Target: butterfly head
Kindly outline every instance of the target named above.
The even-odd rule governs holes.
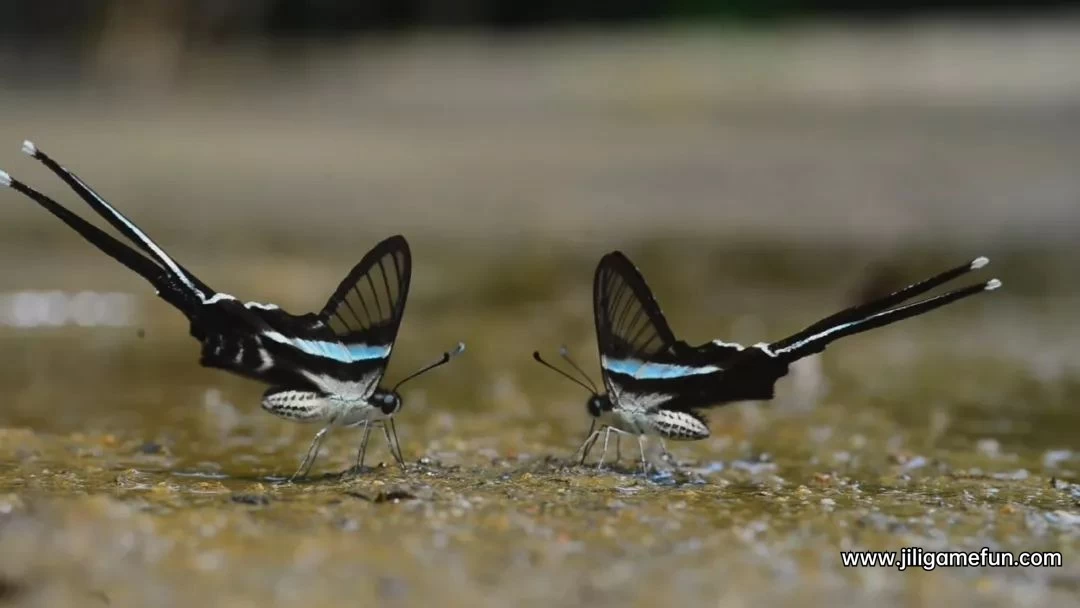
[[[586,403],[586,409],[590,416],[596,418],[613,409],[613,405],[607,394],[599,392],[596,386],[588,376],[569,356],[567,348],[565,346],[560,349],[560,356],[569,363],[572,368],[577,371],[585,382],[552,365],[543,359],[538,351],[534,351],[533,358],[538,362],[556,372],[589,391],[591,394]]]
[[[370,399],[371,403],[382,411],[384,415],[392,415],[400,411],[403,401],[399,393],[395,390],[377,389]]]
[[[423,367],[399,381],[391,390],[377,389],[371,398],[371,402],[382,410],[384,414],[390,415],[398,412],[403,406],[403,400],[397,389],[407,382],[429,371],[447,363],[453,358],[462,353],[465,349],[464,343],[459,343],[454,349],[446,352],[436,361]]]
[[[591,417],[597,418],[613,409],[613,405],[605,392],[600,394],[593,394],[587,401],[587,410]]]

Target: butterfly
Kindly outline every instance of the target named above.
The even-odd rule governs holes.
[[[664,438],[676,440],[701,440],[711,435],[702,409],[745,400],[767,400],[774,397],[775,383],[786,374],[792,362],[823,351],[832,341],[913,317],[968,297],[1001,287],[1001,281],[993,279],[911,303],[903,303],[989,263],[983,256],[878,299],[835,313],[782,340],[749,346],[717,340],[694,346],[676,338],[641,273],[623,253],[616,251],[603,256],[596,269],[593,288],[594,315],[604,389],[601,393],[580,367],[571,360],[564,346],[561,356],[585,379],[585,383],[545,361],[537,351],[532,354],[535,360],[591,391],[585,406],[593,421],[581,451],[581,465],[602,433],[605,445],[599,462],[602,467],[611,434],[637,436],[643,469],[647,472],[644,444],[646,436],[658,436],[665,454]]]
[[[464,343],[387,389],[381,386],[402,319],[411,279],[412,259],[408,242],[400,235],[389,237],[370,250],[345,278],[318,313],[292,315],[276,305],[241,301],[229,294],[215,291],[178,263],[138,227],[80,179],[27,140],[22,151],[41,162],[139,250],[130,247],[38,191],[0,170],[0,183],[32,199],[103,252],[150,282],[159,296],[186,316],[190,323],[190,335],[201,343],[200,365],[220,369],[271,385],[260,400],[264,411],[292,421],[322,424],[292,480],[307,475],[326,436],[336,427],[363,427],[364,436],[357,459],[358,470],[362,466],[371,427],[380,424],[396,462],[404,469],[404,460],[392,418],[403,407],[400,385],[443,364],[464,350]]]

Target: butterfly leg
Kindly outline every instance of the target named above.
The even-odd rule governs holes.
[[[387,423],[382,423],[384,434],[388,443],[388,447],[392,455],[402,471],[406,471],[405,463],[400,453],[400,446],[396,452],[395,449],[395,444],[392,438]]]
[[[288,479],[290,483],[299,477],[303,477],[307,475],[317,456],[318,451],[323,441],[333,427],[333,422],[331,424],[321,429],[315,436],[304,458],[296,472]]]
[[[661,455],[662,459],[668,462],[677,466],[674,457],[667,448],[663,437],[659,437],[659,440],[661,448]]]
[[[606,454],[608,447],[610,436],[614,428],[608,425],[604,430],[604,444],[602,453],[599,461],[597,466],[597,470],[601,470],[603,465]]]
[[[402,464],[403,470],[407,470],[401,447],[400,440],[396,431],[396,425],[393,418],[390,418],[389,421],[391,432],[393,436],[397,451],[398,460]]]
[[[363,423],[364,433],[360,448],[358,450],[356,467],[358,472],[363,469],[363,464],[369,439],[371,428],[371,422],[366,420]]]
[[[595,431],[596,421],[594,419],[590,427],[590,429],[586,439],[578,450],[573,454],[576,455],[578,451],[582,453],[579,465],[584,465],[585,460],[589,451],[591,450],[592,446],[598,438],[601,431]]]
[[[602,468],[608,447],[611,434],[615,432],[617,444],[621,435],[629,435],[630,433],[611,426],[608,426],[601,430],[604,432],[604,448],[599,462],[597,466],[598,470]]]
[[[578,465],[584,465],[587,455],[598,440],[600,435],[603,432],[598,430],[590,433],[585,441],[574,454],[581,452],[581,458]]]
[[[638,434],[638,441],[642,465],[642,469],[643,475],[648,476],[648,462],[646,458],[645,451],[645,434]]]
[[[610,437],[613,432],[616,436],[616,441],[617,447],[621,435],[630,434],[612,426],[608,426],[601,430],[604,432],[604,448],[597,468],[601,470],[605,458],[608,447]]]

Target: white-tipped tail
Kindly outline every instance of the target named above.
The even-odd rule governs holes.
[[[0,171],[0,186],[7,187],[11,187],[12,180],[9,174],[1,170]]]
[[[972,261],[970,265],[970,270],[976,270],[981,268],[985,266],[989,263],[989,258],[981,256]]]
[[[986,283],[984,289],[988,291],[992,290],[996,290],[1002,286],[1002,282],[998,279],[994,278]]]
[[[38,154],[38,150],[36,146],[32,141],[28,140],[24,140],[22,144],[22,152],[30,156],[34,157]]]

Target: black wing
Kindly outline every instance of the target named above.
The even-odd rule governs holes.
[[[367,399],[377,387],[386,370],[403,314],[411,277],[411,254],[406,240],[399,235],[384,240],[367,253],[340,284],[321,311],[316,314],[293,316],[273,307],[267,308],[249,303],[247,307],[271,328],[260,333],[261,342],[268,350],[274,364],[292,372],[296,378],[275,378],[273,383],[289,389],[309,390],[313,387],[320,393]]]
[[[835,340],[917,316],[959,300],[1000,287],[1001,283],[996,278],[905,305],[902,303],[988,264],[988,258],[980,257],[886,296],[833,314],[788,337],[770,344],[761,344],[741,350],[721,360],[725,372],[706,384],[686,386],[678,401],[667,406],[672,409],[688,409],[743,400],[761,400],[773,398],[776,381],[787,373],[789,364],[802,358],[822,351]],[[732,345],[716,342],[688,349],[708,358],[717,352],[717,343],[726,348]]]
[[[658,405],[664,409],[692,412],[698,408],[751,399],[767,399],[772,397],[775,380],[786,373],[787,365],[760,348],[719,341],[693,346],[676,339],[644,279],[634,265],[621,253],[613,252],[602,259],[597,269],[594,286],[595,313],[602,368],[606,387],[616,402],[635,400],[640,404]]]
[[[631,359],[646,361],[659,356],[670,356],[676,340],[659,306],[641,274],[625,255],[617,251],[605,255],[598,265],[594,280],[594,314],[601,359]]]
[[[348,350],[359,359],[373,359],[372,354],[384,351],[387,361],[397,335],[403,315],[411,278],[411,254],[407,241],[399,234],[381,242],[368,252],[341,283],[318,315]]]
[[[770,345],[770,349],[779,356],[793,361],[808,355],[821,352],[830,343],[842,337],[859,333],[922,314],[958,300],[999,287],[1001,282],[995,279],[901,306],[905,302],[966,274],[986,266],[990,262],[985,256],[970,261],[908,286],[881,298],[851,307],[822,319],[799,332]]]
[[[214,303],[218,326],[213,328],[218,335],[204,347],[203,364],[235,371],[290,390],[315,390],[320,393],[366,400],[377,387],[386,370],[404,311],[411,275],[411,256],[407,242],[399,235],[376,244],[348,274],[318,314],[292,315],[275,306],[250,302],[243,304],[231,297]],[[247,332],[235,336],[237,326],[255,332],[257,340],[250,345],[242,341]]]
[[[668,400],[677,399],[681,394],[722,371],[714,362],[718,353],[695,350],[676,339],[659,306],[641,274],[625,255],[616,251],[602,258],[597,268],[594,283],[594,311],[604,384],[614,400],[626,400],[645,395],[656,396],[650,402],[658,405]]]
[[[203,303],[213,296],[215,292],[172,258],[132,221],[115,208],[74,173],[61,165],[30,141],[24,141],[23,151],[44,165],[64,182],[97,213],[164,269],[178,287],[188,292]],[[84,233],[83,235],[96,244],[99,243]]]
[[[144,252],[145,256],[72,212],[51,198],[0,171],[0,185],[5,185],[29,197],[73,229],[99,249],[149,281],[161,297],[192,319],[200,305],[215,297],[216,293],[176,262],[130,220],[107,202],[73,173],[61,166],[32,143],[28,141],[23,143],[23,151],[43,164],[67,184],[99,214]]]
[[[692,411],[697,408],[740,400],[771,397],[774,380],[786,371],[786,365],[775,365],[767,354],[759,349],[717,341],[693,347],[675,338],[654,297],[636,267],[622,253],[614,252],[602,258],[597,270],[594,286],[596,323],[605,384],[616,400],[639,399],[660,405],[665,409]],[[655,399],[643,399],[643,395],[652,395]]]

